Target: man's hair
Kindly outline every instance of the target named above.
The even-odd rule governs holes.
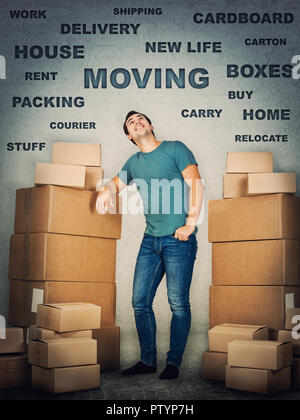
[[[128,112],[125,118],[125,121],[123,125],[123,130],[126,135],[130,134],[129,133],[129,132],[126,125],[127,121],[132,115],[137,114],[144,116],[150,125],[152,125],[151,120],[144,114],[133,110],[129,112]],[[131,139],[131,140],[136,146],[136,143]],[[154,136],[154,132],[152,130],[152,132]]]

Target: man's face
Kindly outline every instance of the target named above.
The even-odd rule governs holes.
[[[131,140],[136,140],[139,138],[149,134],[153,131],[153,127],[147,120],[144,115],[140,114],[137,113],[130,116],[126,122],[126,126],[128,130],[129,134],[126,136]]]

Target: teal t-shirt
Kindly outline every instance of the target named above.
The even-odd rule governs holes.
[[[187,215],[189,210],[188,203],[188,199],[189,189],[181,173],[188,165],[193,164],[197,165],[194,155],[181,141],[163,141],[158,147],[151,152],[145,153],[141,151],[131,156],[127,161],[118,175],[121,180],[127,185],[135,183],[143,201],[145,218],[146,218],[146,229],[145,233],[155,237],[159,237],[174,234],[177,228],[185,225]]]

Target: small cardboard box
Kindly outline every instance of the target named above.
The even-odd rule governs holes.
[[[286,318],[285,329],[287,330],[291,330],[300,323],[300,308],[288,308],[286,314]],[[295,322],[293,322],[293,317]]]
[[[55,394],[96,389],[100,387],[100,365],[91,365],[89,366],[82,366],[48,369],[36,366],[32,366],[32,388],[37,389]]]
[[[224,174],[223,177],[223,197],[224,199],[229,198],[234,198],[243,197],[247,196],[247,182],[248,174]]]
[[[223,353],[213,352],[208,351],[203,353],[202,358],[202,378],[206,380],[224,381],[225,383],[226,377],[226,367],[228,358],[227,353]]]
[[[228,242],[258,240],[283,239],[300,239],[300,198],[286,194],[274,194],[272,195],[266,195],[231,199],[215,200],[209,202],[209,213],[208,217],[209,231],[209,242]]]
[[[85,167],[85,189],[95,191],[98,183],[103,180],[103,168],[101,167]]]
[[[265,286],[280,285],[288,285],[295,286],[300,285],[300,241],[286,240],[264,240],[260,241],[252,241],[213,243],[212,248],[212,283],[215,285],[261,285]]]
[[[35,179],[34,183],[37,185],[53,185],[70,187],[82,189],[85,187],[85,175],[86,175],[84,166],[66,165],[47,163],[41,163],[37,162],[36,165],[35,175]]]
[[[115,282],[116,258],[116,239],[86,237],[82,236],[42,233],[33,233],[31,234],[15,234],[11,236],[10,245],[9,274],[9,279],[19,279],[37,281],[67,281],[90,282]]]
[[[239,390],[264,394],[269,394],[290,389],[291,385],[291,368],[288,367],[278,371],[274,371],[258,369],[251,369],[226,366],[226,387]]]
[[[237,340],[229,343],[228,348],[228,365],[232,366],[256,369],[263,369],[276,371],[292,365],[293,361],[293,347],[291,343],[284,343],[269,341],[260,341],[262,340],[253,341]]]
[[[47,368],[71,367],[76,366],[93,365],[97,364],[97,344],[96,340],[82,338],[78,339],[72,338],[65,339],[65,338],[39,341],[29,341],[28,358],[29,364]]]
[[[296,193],[296,173],[267,173],[263,174],[249,174],[247,184],[247,195],[273,194],[278,193]]]
[[[37,311],[36,324],[39,327],[55,331],[60,333],[84,330],[90,330],[100,328],[101,322],[101,307],[88,303],[67,303],[63,304],[50,304],[38,305]]]
[[[114,327],[106,327],[99,329],[93,331],[93,339],[97,340],[97,355],[98,362],[101,367],[101,371],[107,371],[120,369],[120,327],[116,326]]]
[[[300,356],[300,338],[298,339],[293,338],[292,333],[292,331],[280,330],[278,333],[278,341],[281,342],[289,342],[293,344],[293,350],[294,356]]]
[[[76,165],[89,166],[93,166],[97,167],[101,166],[101,148],[100,144],[96,143],[85,143],[63,142],[54,142],[52,146],[52,162],[57,164]]]
[[[300,357],[296,357],[293,359],[292,374],[292,384],[294,388],[299,389],[300,389]]]
[[[264,326],[258,326],[231,324],[223,324],[217,326],[208,331],[209,345],[209,352],[228,352],[228,345],[231,341],[236,340],[269,340],[269,332],[268,327]]]
[[[6,328],[5,332],[6,338],[4,339],[0,339],[0,354],[24,353],[25,349],[24,344],[24,330],[21,328]]]
[[[17,388],[21,388],[27,386],[29,381],[29,368],[27,355],[0,355],[0,389]]]
[[[227,152],[227,173],[268,173],[273,172],[273,154],[270,152]]]
[[[64,333],[58,333],[54,331],[38,327],[34,325],[31,325],[29,329],[29,340],[37,341],[42,340],[47,340],[59,338],[87,338],[92,339],[92,330],[77,331]]]

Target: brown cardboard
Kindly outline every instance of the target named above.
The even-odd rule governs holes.
[[[25,387],[28,383],[29,379],[29,371],[28,360],[27,355],[0,355],[0,389],[17,388]]]
[[[33,233],[31,234],[15,234],[11,236],[10,247],[9,274],[9,278],[37,281],[69,281],[92,282],[115,282],[116,258],[116,239],[86,237],[82,236],[42,233]]]
[[[47,163],[41,163],[37,162],[36,165],[35,175],[35,179],[34,183],[37,185],[53,185],[70,187],[83,189],[85,185],[85,178],[86,172],[84,166],[66,165]]]
[[[223,199],[230,198],[245,197],[247,194],[247,182],[248,174],[224,174],[223,177]]]
[[[229,343],[228,348],[228,365],[232,366],[256,369],[263,369],[275,371],[279,370],[292,365],[293,361],[293,347],[291,343],[287,342],[283,343],[270,341],[257,340],[253,341],[236,340]]]
[[[63,338],[39,341],[29,341],[28,356],[28,360],[29,364],[47,368],[52,368],[91,365],[97,364],[97,344],[96,340],[83,338],[77,339],[71,338],[67,339]]]
[[[267,240],[263,241],[252,241],[234,242],[214,243],[212,246],[212,284],[218,285],[300,285],[300,242],[291,240]]]
[[[103,168],[101,167],[85,167],[85,189],[95,191],[98,183],[100,181],[102,181],[103,177]]]
[[[89,366],[81,366],[62,368],[47,369],[36,366],[32,366],[32,388],[37,389],[55,394],[95,389],[100,387],[100,365],[91,365]]]
[[[100,328],[101,322],[101,307],[88,303],[66,303],[64,304],[50,304],[38,305],[36,324],[39,327],[55,331],[60,333],[83,330],[90,330]]]
[[[300,323],[300,308],[288,308],[286,314],[286,318],[285,329],[287,330],[291,330]],[[293,322],[293,318],[295,317],[299,317],[295,319],[298,322],[294,323]]]
[[[221,200],[214,200],[209,202],[209,242],[225,242],[272,239],[300,239],[300,198],[286,194],[275,194],[268,195]]]
[[[251,369],[226,366],[226,387],[239,390],[264,394],[269,394],[290,389],[291,383],[291,370],[290,366],[279,371],[275,371],[256,369]]]
[[[63,142],[54,142],[52,146],[52,162],[59,164],[77,165],[90,166],[101,166],[101,148],[100,144],[94,143],[85,143]]]
[[[35,325],[31,325],[29,329],[29,340],[37,341],[42,340],[47,340],[59,338],[92,338],[92,330],[77,331],[62,333],[58,333],[54,331],[42,328]]]
[[[289,342],[293,344],[293,350],[294,356],[300,356],[300,338],[298,339],[294,339],[292,335],[292,331],[280,330],[278,333],[278,341],[281,342]]]
[[[101,327],[115,326],[116,296],[116,287],[115,283],[95,283],[61,282],[33,282],[26,280],[11,280],[10,285],[10,302],[9,319],[11,324],[16,326],[27,327],[35,323],[35,315],[32,311],[32,302],[33,290],[36,289],[43,292],[43,303],[67,303],[71,302],[75,303],[79,301],[89,302],[101,307]]]
[[[273,154],[270,152],[227,152],[227,173],[266,173],[273,172]]]
[[[4,339],[0,339],[0,354],[25,353],[23,352],[25,351],[24,344],[24,330],[21,328],[6,328],[5,332],[6,338]]]
[[[296,193],[296,173],[267,173],[263,174],[249,174],[247,184],[247,195],[271,194],[280,193]]]
[[[264,326],[243,325],[231,324],[223,324],[217,326],[208,331],[209,345],[209,351],[214,352],[228,352],[228,345],[231,341],[236,340],[269,340],[269,334],[268,327]]]
[[[95,208],[97,193],[90,191],[47,185],[43,186],[17,190],[16,199],[15,233],[57,233],[75,235],[110,238],[120,238],[121,234],[121,214],[108,214],[102,215],[98,214]]]
[[[98,362],[101,367],[101,371],[107,371],[120,369],[120,327],[116,326],[117,327],[106,327],[99,329],[93,331],[93,339],[97,340],[97,356]]]
[[[278,331],[270,330],[269,333],[269,340],[272,341],[278,341]]]
[[[293,359],[292,374],[292,383],[294,388],[299,389],[300,389],[300,357],[296,357]]]
[[[226,368],[228,358],[226,353],[211,352],[209,351],[202,354],[202,378],[206,380],[225,381],[226,379]]]
[[[300,306],[300,287],[272,286],[210,286],[210,328],[225,323],[259,325],[268,325],[269,329],[278,330],[284,329],[286,309],[286,296],[291,295],[295,307]]]

